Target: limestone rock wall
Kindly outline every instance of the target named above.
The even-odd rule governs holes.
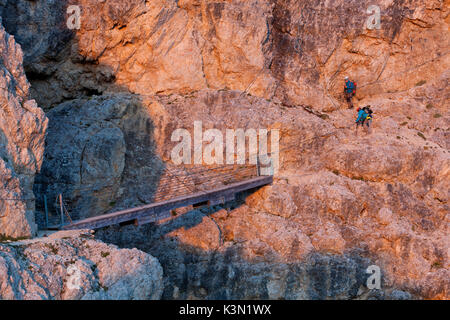
[[[45,195],[50,199],[54,199],[61,192],[68,209],[72,214],[72,219],[79,219],[102,214],[114,209],[131,207],[141,203],[149,203],[157,185],[164,165],[156,153],[156,144],[154,138],[154,122],[138,98],[127,95],[112,95],[89,99],[77,99],[61,104],[47,113],[50,120],[43,167],[35,182],[34,189],[36,194]],[[58,218],[57,210],[49,203],[50,218]],[[44,210],[42,201],[37,204],[40,212]],[[44,223],[43,216],[38,214],[40,223]]]
[[[34,214],[35,198],[32,190],[35,173],[40,169],[43,158],[45,134],[48,121],[44,113],[29,96],[29,86],[22,64],[23,53],[20,47],[12,36],[5,32],[0,20],[0,237],[7,237],[16,238],[33,236],[36,232]]]
[[[362,101],[375,107],[377,117],[370,134],[361,132],[355,137],[353,111],[343,110],[338,113],[311,114],[302,107],[289,107],[235,91],[202,91],[186,96],[156,97],[145,103],[148,110],[165,110],[165,123],[155,129],[160,154],[166,160],[173,145],[169,143],[170,128],[184,127],[191,130],[193,121],[201,119],[205,128],[217,128],[224,133],[226,128],[280,128],[280,170],[275,176],[274,185],[260,190],[222,208],[175,217],[156,226],[116,228],[99,232],[100,238],[127,247],[136,246],[159,258],[167,273],[164,298],[238,297],[244,287],[260,288],[255,292],[248,292],[245,297],[268,297],[265,293],[272,277],[276,278],[279,270],[271,271],[274,266],[298,264],[305,268],[311,256],[317,252],[334,255],[333,260],[356,251],[358,255],[383,269],[383,291],[377,298],[389,298],[390,290],[405,290],[415,297],[444,298],[448,296],[448,238],[449,154],[444,141],[447,116],[434,118],[435,113],[446,114],[446,109],[434,106],[430,109],[415,99],[418,93],[425,91],[433,95],[446,90],[442,85],[442,78],[421,87],[386,97],[372,97]],[[234,257],[231,274],[238,273],[236,283],[207,275],[207,279],[194,277],[199,270],[225,271],[214,265],[228,259],[230,254]],[[284,298],[292,298],[298,293],[300,297],[317,298],[317,294],[303,295],[311,275],[305,271],[289,275],[296,284],[295,294],[287,289],[279,294]],[[257,265],[265,272],[266,278],[253,278],[248,271]],[[360,294],[345,292],[345,298],[365,297],[363,290]],[[169,259],[178,256],[182,266]],[[323,277],[320,282],[336,281]],[[255,281],[251,285],[246,282],[247,277]],[[362,271],[366,264],[357,264]],[[219,291],[224,286],[231,291]],[[425,118],[430,120],[425,124],[421,121]],[[335,274],[332,267],[328,272]]]
[[[27,70],[33,84],[33,95],[45,110],[65,100],[75,98],[82,94],[97,94],[121,89],[142,95],[154,94],[186,93],[207,88],[240,90],[269,99],[275,98],[289,105],[307,104],[318,110],[336,110],[343,101],[341,94],[344,75],[351,75],[360,86],[359,97],[381,93],[403,91],[422,81],[429,81],[449,67],[448,10],[448,1],[441,0],[377,1],[320,1],[260,0],[251,2],[238,0],[228,1],[207,1],[189,0],[175,1],[113,0],[21,1],[3,0],[0,12],[6,19],[6,28],[18,37],[25,49]],[[80,29],[68,30],[66,23],[67,19],[66,8],[70,5],[77,5],[81,8]],[[377,4],[381,11],[381,28],[372,30],[366,28],[368,6]]]
[[[47,237],[24,241],[0,244],[0,298],[8,300],[29,300],[54,299],[75,300],[82,299],[144,300],[159,299],[162,292],[162,269],[158,261],[153,257],[136,249],[120,249],[93,239],[92,233],[85,231],[76,231],[74,232],[61,232],[53,234]]]

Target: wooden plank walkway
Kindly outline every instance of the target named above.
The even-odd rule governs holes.
[[[66,225],[61,228],[65,230],[78,229],[94,229],[127,222],[133,222],[138,225],[154,222],[170,217],[170,211],[182,207],[205,203],[208,205],[214,205],[221,204],[234,199],[237,193],[271,184],[273,181],[273,176],[258,176],[253,178],[233,183],[205,191],[201,191],[186,195],[179,196],[171,199],[143,206],[107,214],[76,221],[71,224]]]

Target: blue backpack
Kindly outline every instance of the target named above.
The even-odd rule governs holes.
[[[346,82],[346,92],[350,93],[354,91],[355,87],[355,85],[352,81],[348,80]]]
[[[369,114],[364,111],[366,110],[360,109],[358,112],[358,116],[355,122],[358,123],[364,121],[367,117],[368,115]]]

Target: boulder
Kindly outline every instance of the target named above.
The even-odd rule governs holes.
[[[30,237],[36,234],[37,228],[34,217],[35,198],[32,190],[33,186],[35,173],[39,171],[43,160],[45,134],[48,121],[43,111],[39,108],[34,100],[30,99],[29,90],[30,86],[27,80],[22,64],[23,55],[20,45],[16,43],[15,38],[7,33],[2,25],[2,21],[0,17],[0,238],[15,238]]]

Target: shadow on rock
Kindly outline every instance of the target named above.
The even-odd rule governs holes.
[[[38,199],[38,211],[43,212],[43,196],[47,196],[50,213],[58,212],[59,203],[55,203],[56,196],[61,192],[65,204],[73,219],[80,219],[103,214],[110,211],[150,203],[158,185],[160,176],[164,170],[164,165],[156,153],[153,138],[153,122],[138,97],[125,94],[113,94],[85,99],[77,99],[62,104],[48,112],[49,125],[43,165],[40,174],[36,176],[34,191]],[[39,220],[42,224],[42,214]]]

